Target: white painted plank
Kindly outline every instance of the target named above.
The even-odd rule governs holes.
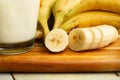
[[[120,80],[119,76],[118,78],[114,73],[68,73],[70,74],[66,73],[33,73],[19,74],[21,73],[17,74],[19,73],[14,73],[14,76],[15,80]]]
[[[12,74],[6,73],[0,73],[0,80],[13,80],[13,79],[11,75]]]

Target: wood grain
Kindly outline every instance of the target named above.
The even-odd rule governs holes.
[[[120,36],[119,39],[114,43],[113,43],[107,47],[103,48],[104,49],[95,50],[80,52],[76,52],[72,51],[69,49],[68,48],[62,52],[58,53],[54,53],[50,52],[44,47],[39,44],[41,43],[35,43],[35,47],[29,52],[23,54],[17,55],[8,56],[0,54],[0,72],[107,72],[116,71],[120,71]]]

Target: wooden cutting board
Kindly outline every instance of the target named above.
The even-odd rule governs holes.
[[[45,47],[41,46],[40,47],[40,43],[35,43],[35,47],[29,52],[23,54],[17,55],[8,56],[0,54],[0,72],[105,72],[116,71],[120,71],[120,36],[117,41],[109,46],[102,49],[96,50],[87,51],[81,52],[76,52],[72,51],[68,48],[62,52],[58,53],[53,53],[48,51]]]

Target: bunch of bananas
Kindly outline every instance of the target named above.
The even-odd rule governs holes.
[[[44,35],[45,45],[50,51],[54,52],[58,52],[63,51],[69,44],[69,48],[70,48],[75,51],[80,51],[94,49],[101,48],[106,46],[113,42],[117,39],[119,34],[118,33],[117,29],[119,29],[120,27],[120,0],[40,0],[40,7],[38,20],[41,25],[41,26],[43,29]],[[48,25],[48,21],[53,12],[54,19],[54,23],[51,32]],[[88,27],[93,27],[92,29]],[[110,34],[108,33],[105,32],[110,32]],[[99,37],[97,36],[98,34],[99,36]],[[115,37],[110,37],[113,36]],[[115,27],[112,27],[113,26]],[[77,29],[74,29],[75,28]],[[79,38],[76,38],[77,37]],[[109,39],[106,39],[107,38]]]

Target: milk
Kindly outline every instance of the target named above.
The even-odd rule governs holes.
[[[0,44],[18,43],[28,41],[34,38],[36,29],[37,19],[38,17],[39,3],[40,0],[0,0]]]

